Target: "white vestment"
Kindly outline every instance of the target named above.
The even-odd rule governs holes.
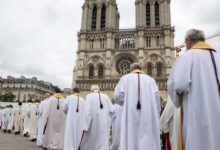
[[[120,150],[147,150],[145,149],[154,150],[161,150],[160,143],[160,130],[159,125],[160,103],[160,99],[159,92],[158,88],[154,79],[149,76],[144,74],[140,74],[140,97],[141,109],[137,109],[138,99],[138,73],[132,73],[122,76],[115,90],[115,100],[119,105],[123,105],[122,121],[121,126],[121,131]]]
[[[14,122],[14,112],[13,108],[6,108],[5,111],[5,117],[3,126],[3,130],[12,130]]]
[[[209,51],[205,50],[197,49],[193,49],[183,53],[177,60],[172,69],[168,82],[168,90],[172,100],[178,108],[182,102],[183,110],[183,143],[186,150],[218,150],[220,147],[219,136],[220,138],[220,94],[218,88],[215,74],[214,69]],[[218,74],[218,78],[220,81],[220,57],[213,51],[217,67]],[[183,94],[183,101],[180,100],[179,94]]]
[[[0,129],[2,127],[3,123],[3,109],[1,109],[0,112]]]
[[[43,140],[44,136],[43,133],[46,122],[46,112],[48,104],[48,99],[47,99],[43,101],[42,101],[39,106],[38,109],[38,116],[39,120],[38,121],[38,125],[37,144],[38,146],[42,146],[43,144]]]
[[[59,149],[57,150],[63,149],[64,145],[64,134],[65,130],[66,116],[63,110],[65,102],[65,99],[59,99],[59,100],[53,96],[49,98],[48,103],[48,108],[46,114],[47,123],[46,124],[46,130],[43,141],[43,147],[51,149]]]
[[[2,130],[6,130],[7,128],[7,126],[6,123],[7,125],[6,121],[7,123],[6,114],[7,108],[4,108],[2,111]]]
[[[110,99],[109,98],[106,94],[100,93],[100,95],[101,99],[99,100],[99,96],[98,92],[94,92],[94,93],[89,94],[86,96],[85,105],[85,119],[83,125],[83,130],[86,131],[84,135],[83,140],[81,147],[81,150],[108,150],[110,145],[109,144],[110,132],[111,118],[111,114],[113,110],[113,106]],[[103,106],[101,110],[100,105],[100,101]]]
[[[37,104],[31,104],[30,109],[30,140],[36,139],[37,137],[37,132],[38,118],[38,110],[37,112],[38,108]]]
[[[15,108],[15,116],[14,120],[15,124],[15,132],[19,132],[23,130],[23,126],[22,113],[23,111],[22,106],[17,106],[19,107]]]
[[[122,115],[123,107],[117,104],[114,104],[114,110],[112,116],[112,143],[110,149],[111,150],[119,150],[120,142],[120,137],[121,127],[121,123]]]
[[[25,104],[23,111],[23,115],[24,121],[23,125],[24,125],[23,135],[27,133],[29,134],[30,132],[30,105],[32,104],[27,103],[29,104]]]
[[[84,101],[80,96],[78,100],[78,96],[73,95],[66,97],[66,102],[65,104],[64,111],[67,115],[66,125],[64,143],[64,150],[77,150],[78,147],[80,143],[81,138],[83,131],[82,126],[84,111]],[[77,106],[78,108],[78,113],[77,110]]]
[[[178,138],[178,130],[179,124],[178,126],[179,120],[180,110],[176,108],[170,98],[171,97],[169,97],[166,105],[160,119],[160,127],[162,131],[166,134],[167,133],[169,133],[169,138],[172,150],[177,150]]]

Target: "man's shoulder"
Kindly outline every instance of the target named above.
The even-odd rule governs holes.
[[[154,80],[152,77],[144,73],[140,74],[142,77],[143,78],[150,80]],[[126,75],[125,74],[124,78],[129,78],[134,76],[138,76],[137,75],[136,73],[130,73]]]

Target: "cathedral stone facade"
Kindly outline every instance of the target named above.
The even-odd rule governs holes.
[[[174,47],[174,29],[171,25],[170,0],[135,0],[136,18],[136,27],[133,29],[119,29],[119,23],[120,17],[117,5],[115,0],[85,0],[83,7],[82,20],[80,32],[78,34],[78,43],[77,56],[75,66],[73,73],[73,86],[77,86],[81,89],[81,93],[83,97],[89,92],[92,84],[98,84],[103,91],[113,98],[114,89],[121,76],[128,73],[130,65],[134,62],[139,62],[142,66],[144,72],[154,78],[156,81],[160,90],[162,99],[167,97],[167,87],[166,85],[168,76],[170,72],[174,59],[175,50]]]

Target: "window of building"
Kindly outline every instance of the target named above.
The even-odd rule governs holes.
[[[103,5],[101,11],[101,30],[104,30],[105,29],[106,19],[106,9],[105,5]]]
[[[89,77],[91,80],[94,76],[94,67],[91,63],[89,66]]]
[[[91,28],[92,30],[96,30],[96,26],[97,14],[97,8],[95,5],[92,12],[92,17]]]
[[[152,37],[148,36],[146,38],[146,47],[149,47],[147,48],[151,47],[151,38]]]
[[[104,76],[104,68],[102,64],[100,64],[98,68],[98,76],[99,78],[103,78]]]
[[[100,39],[100,47],[101,49],[105,48],[105,39]]]
[[[123,56],[119,58],[116,62],[116,69],[118,73],[122,75],[125,74],[129,73],[131,64],[134,62],[132,58],[125,56]]]
[[[151,76],[153,75],[153,64],[152,63],[148,63],[147,66],[147,74]]]
[[[160,45],[160,40],[159,36],[156,36],[156,46],[159,47]]]
[[[157,1],[155,4],[155,25],[158,26],[160,25],[160,16],[159,5]]]
[[[93,38],[90,42],[90,49],[93,49],[94,47],[94,42]]]
[[[157,77],[161,77],[162,75],[162,70],[163,66],[162,63],[158,62],[156,65],[157,71]]]
[[[151,18],[151,14],[150,11],[151,13],[150,9],[150,5],[148,2],[146,5],[146,26],[149,27],[150,27],[151,23],[150,23],[151,21],[150,16]]]

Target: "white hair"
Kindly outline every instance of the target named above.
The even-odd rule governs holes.
[[[195,29],[191,29],[187,31],[185,38],[186,40],[189,39],[194,42],[201,42],[199,41],[204,42],[205,40],[205,35],[203,31],[201,30]]]
[[[99,91],[100,90],[99,86],[94,84],[94,85],[91,86],[91,91]]]

